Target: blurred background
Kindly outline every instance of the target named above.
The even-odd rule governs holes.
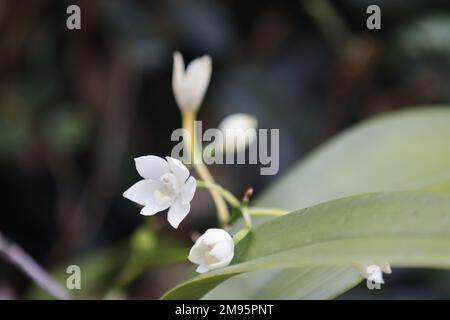
[[[143,155],[169,155],[175,143],[170,141],[172,131],[180,126],[181,118],[171,90],[172,53],[178,49],[188,61],[208,53],[213,59],[212,80],[199,115],[205,127],[216,127],[224,116],[237,112],[251,113],[257,117],[261,128],[280,128],[280,175],[311,150],[336,133],[368,117],[382,112],[417,105],[450,104],[450,5],[449,1],[401,0],[280,1],[268,0],[171,0],[165,1],[109,0],[84,1],[40,0],[1,0],[0,5],[0,159],[1,184],[0,232],[19,244],[48,270],[60,275],[70,263],[81,264],[83,276],[82,298],[100,298],[109,293],[120,297],[154,299],[182,279],[191,266],[185,261],[192,230],[202,231],[215,222],[214,206],[206,191],[198,191],[189,219],[183,221],[178,232],[169,227],[163,214],[155,216],[146,226],[151,233],[132,232],[144,221],[137,208],[121,194],[139,178],[132,158]],[[449,298],[449,272],[401,270],[386,278],[389,285],[375,293],[362,286],[347,293],[342,298]],[[254,187],[256,195],[278,176],[260,176],[258,166],[230,165],[212,167],[216,180],[240,196],[248,186]],[[41,298],[28,278],[0,259],[0,299]],[[81,7],[81,30],[68,30],[66,8],[73,3]],[[381,7],[381,30],[368,30],[366,9],[372,3]],[[146,249],[145,261],[138,260],[124,277],[120,272],[129,259],[128,246]]]

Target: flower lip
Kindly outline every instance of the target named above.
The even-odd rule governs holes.
[[[160,179],[160,180],[164,186],[164,187],[167,191],[167,194],[173,195],[177,195],[179,192],[180,188],[179,183],[179,179],[172,173],[165,173]]]

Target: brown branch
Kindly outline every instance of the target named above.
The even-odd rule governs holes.
[[[1,232],[0,235],[0,255],[23,272],[37,284],[42,289],[58,300],[71,300],[71,295],[55,280],[28,254],[18,245],[5,237]]]

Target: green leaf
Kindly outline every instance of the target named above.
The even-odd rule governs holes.
[[[200,298],[211,289],[229,277],[246,272],[269,269],[303,267],[341,267],[350,266],[355,263],[379,263],[388,260],[393,266],[413,267],[450,268],[450,196],[446,194],[438,194],[423,192],[392,192],[361,195],[331,201],[297,211],[262,224],[236,246],[236,256],[231,266],[198,276],[180,285],[165,295],[163,299],[187,299]]]
[[[255,205],[277,207],[292,210],[302,208],[329,200],[364,193],[387,191],[394,191],[420,188],[446,180],[450,174],[450,151],[448,145],[450,134],[450,108],[444,106],[415,109],[385,114],[366,121],[336,136],[295,166],[258,198]],[[321,298],[331,298],[344,291],[345,283],[348,289],[356,284],[360,278],[357,274],[352,279],[351,274],[344,278],[339,274],[339,269],[329,268],[329,275],[336,275],[334,279],[326,274],[323,269],[320,273],[305,273],[301,268],[297,271],[306,277],[305,282],[322,283],[321,291],[323,295],[318,295],[314,287],[292,286],[290,298],[299,298],[311,296]],[[261,282],[269,283],[277,280],[272,272],[260,271],[257,276],[249,273],[229,279],[210,292],[205,298],[218,299],[234,298],[236,291],[242,293],[238,298],[247,299],[257,298],[257,293],[243,294],[241,283],[246,283],[257,288],[261,288]],[[257,219],[256,224],[268,219]],[[303,284],[300,278],[297,283]],[[323,287],[328,285],[328,291]],[[290,274],[292,269],[285,272]],[[279,297],[274,294],[272,298]]]
[[[360,272],[355,268],[338,267],[334,268],[316,267],[306,267],[304,268],[298,268],[256,271],[238,275],[225,281],[208,293],[203,299],[214,299],[223,300],[233,298],[233,299],[242,300],[250,298],[267,300],[270,299],[321,299],[330,298],[330,292],[334,293],[334,297],[347,290],[349,283],[356,285],[362,278]],[[237,290],[237,282],[241,286]]]
[[[280,206],[286,209],[294,210],[330,200],[357,194],[415,189],[445,180],[450,179],[450,150],[449,146],[450,132],[450,107],[416,109],[386,114],[364,122],[340,134],[325,144],[292,169],[259,199],[257,206]]]

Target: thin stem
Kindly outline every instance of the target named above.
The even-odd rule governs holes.
[[[249,226],[245,226],[235,234],[233,238],[234,245],[236,245],[251,231],[251,227]]]
[[[204,188],[210,190],[214,190],[218,192],[231,206],[238,208],[241,206],[240,201],[230,192],[219,185],[214,183],[209,183],[205,181],[199,180],[197,180],[197,187],[202,188]]]
[[[201,179],[210,184],[215,184],[214,180],[208,169],[199,156],[201,156],[201,152],[197,142],[197,139],[195,133],[194,124],[196,117],[196,112],[183,112],[182,116],[183,120],[183,128],[189,132],[189,136],[183,139],[186,145],[188,152],[190,152],[190,159],[194,167]],[[219,220],[222,225],[227,225],[229,221],[229,212],[224,199],[222,197],[215,189],[209,189],[210,193],[215,204],[217,211]]]
[[[215,190],[220,193],[220,194],[231,206],[240,210],[247,226],[250,228],[252,227],[252,223],[250,214],[247,205],[246,205],[242,203],[229,191],[223,188],[222,186],[215,184],[208,183],[204,181],[199,180],[198,182],[197,180],[197,187],[211,190]]]
[[[242,208],[241,206],[241,212],[247,227],[250,229],[252,228],[252,222],[250,212],[248,207],[243,206]]]
[[[55,280],[29,255],[18,245],[10,240],[0,233],[0,253],[5,259],[18,268],[34,281],[38,286],[56,299],[65,300],[70,300],[71,298],[70,294]]]
[[[251,216],[281,216],[285,215],[289,213],[289,211],[281,209],[273,208],[263,208],[253,207],[249,207],[248,210]]]

